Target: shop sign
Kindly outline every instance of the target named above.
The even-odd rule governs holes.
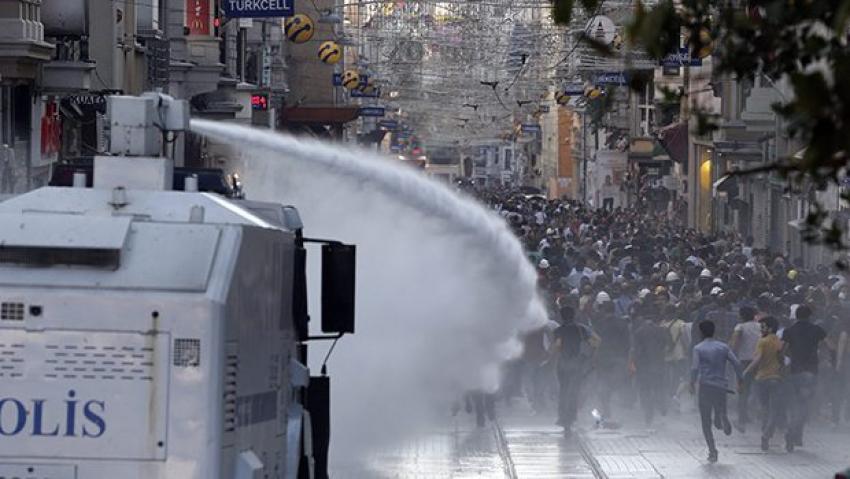
[[[360,109],[360,116],[365,117],[381,117],[385,116],[385,107],[364,107]]]
[[[598,74],[595,78],[595,85],[627,85],[628,81],[627,76],[625,72],[606,72]]]
[[[257,18],[280,17],[290,17],[294,15],[294,0],[222,0],[222,6],[226,16],[230,18]]]
[[[186,25],[190,35],[211,35],[211,15],[210,4],[211,0],[186,0]]]

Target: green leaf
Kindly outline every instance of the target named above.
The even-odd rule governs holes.
[[[678,51],[680,39],[681,20],[672,2],[668,0],[660,3],[647,11],[639,4],[635,12],[635,20],[628,29],[628,35],[633,42],[642,45],[652,58],[659,59],[672,52]]]
[[[843,0],[837,10],[835,14],[835,19],[833,27],[836,32],[843,32],[847,29],[848,20],[850,20],[850,0]]]
[[[613,50],[611,46],[603,41],[591,36],[582,34],[580,40],[581,41],[587,43],[595,52],[601,56],[606,57],[613,56]]]
[[[553,13],[552,18],[556,25],[568,25],[571,20],[574,7],[574,0],[553,0]]]
[[[581,4],[584,9],[589,15],[595,12],[599,5],[600,0],[581,0]]]

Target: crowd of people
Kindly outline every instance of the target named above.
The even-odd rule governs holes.
[[[762,449],[769,450],[774,435],[781,431],[787,452],[803,445],[808,420],[822,417],[836,425],[850,420],[850,286],[840,268],[827,264],[807,267],[778,253],[752,247],[754,242],[729,233],[710,237],[670,221],[665,215],[654,215],[633,209],[590,209],[579,203],[493,189],[474,192],[478,198],[500,213],[521,240],[539,275],[539,288],[549,306],[552,323],[525,335],[523,356],[506,366],[502,397],[524,394],[538,413],[557,406],[558,422],[569,435],[580,408],[594,407],[600,424],[616,424],[619,419],[639,413],[648,427],[695,396],[710,462],[718,461],[714,429],[727,434],[760,424]],[[727,402],[735,407],[734,421],[727,412]],[[631,410],[632,403],[641,405],[638,412]]]

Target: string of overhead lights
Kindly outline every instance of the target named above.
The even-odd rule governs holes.
[[[345,33],[356,41],[351,46],[367,66],[384,102],[391,108],[408,112],[406,121],[416,124],[433,137],[457,137],[464,128],[463,136],[468,136],[470,130],[489,134],[510,128],[515,119],[530,116],[563,101],[552,98],[552,92],[561,92],[561,86],[568,83],[585,82],[588,72],[646,61],[639,53],[622,48],[622,33],[604,31],[619,50],[613,57],[604,57],[581,41],[581,37],[592,35],[590,21],[593,17],[631,11],[635,2],[626,0],[605,0],[593,12],[584,12],[579,7],[570,26],[556,26],[550,16],[550,0],[489,0],[411,1],[385,1],[346,2],[343,6]]]

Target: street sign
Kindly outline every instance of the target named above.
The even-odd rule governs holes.
[[[365,117],[381,117],[385,116],[385,107],[363,107],[359,109],[360,116]]]
[[[697,57],[692,56],[688,48],[680,48],[679,53],[672,53],[663,58],[660,62],[661,65],[665,67],[694,66],[702,66],[702,59]]]
[[[396,130],[398,127],[398,122],[394,120],[382,120],[378,122],[378,127],[382,129],[389,130]]]
[[[333,86],[342,86],[342,74],[340,73],[334,73],[332,77],[332,82]]]
[[[351,98],[380,98],[380,90],[376,89],[370,93],[365,93],[360,90],[351,90],[350,94]]]
[[[531,133],[535,134],[540,133],[541,129],[540,125],[536,124],[522,124],[521,128],[523,133]]]
[[[595,85],[628,85],[628,80],[626,72],[605,72],[598,74],[595,78]]]
[[[550,111],[550,107],[547,105],[543,105],[539,106],[539,112],[542,113],[549,113]]]
[[[294,0],[222,0],[222,7],[226,17],[231,18],[257,18],[280,17],[290,17],[294,15]]]
[[[581,83],[573,83],[567,84],[564,88],[564,94],[568,96],[580,96],[584,94],[585,86]]]

